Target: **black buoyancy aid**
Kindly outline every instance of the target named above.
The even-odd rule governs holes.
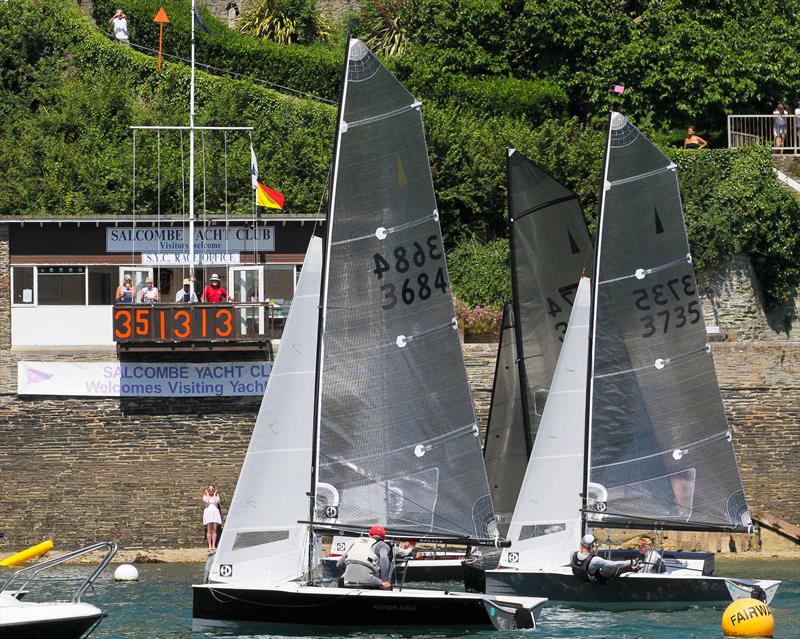
[[[578,557],[579,552],[575,551],[572,555],[571,562],[572,573],[589,583],[602,584],[607,580],[599,572],[594,574],[589,574],[589,566],[593,558],[597,556],[595,552],[591,551],[583,560]]]

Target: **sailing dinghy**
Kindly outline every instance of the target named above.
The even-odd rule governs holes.
[[[706,334],[684,222],[675,165],[620,113],[611,113],[592,281],[582,277],[538,433],[508,533],[513,547],[503,550],[499,567],[486,572],[486,593],[548,597],[550,602],[590,608],[680,608],[695,605],[725,605],[738,598],[755,596],[770,603],[781,582],[717,577],[669,561],[666,574],[626,573],[600,586],[573,575],[568,562],[582,535],[592,526],[629,529],[747,532],[752,527]]]
[[[324,256],[319,241],[312,241],[221,540],[207,583],[193,587],[193,630],[217,628],[241,632],[286,628],[298,631],[389,626],[533,627],[545,599],[406,589],[388,591],[330,587],[315,582],[318,553],[317,534],[365,534],[373,523],[381,523],[394,538],[467,544],[494,544],[498,538],[482,459],[477,425],[460,348],[418,101],[385,69],[361,41],[352,39],[349,43],[338,122]]]

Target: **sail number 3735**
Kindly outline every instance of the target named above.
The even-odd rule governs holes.
[[[417,300],[428,300],[437,289],[446,294],[448,285],[445,275],[444,267],[434,264],[442,259],[443,253],[437,235],[432,235],[427,238],[424,246],[415,240],[410,246],[398,245],[386,256],[380,253],[374,253],[374,273],[378,280],[382,280],[385,273],[393,270],[402,275],[410,271],[412,266],[421,269],[428,264],[428,268],[419,272],[415,276],[405,278],[401,285],[388,282],[381,285],[380,289],[383,295],[382,306],[383,310],[390,310],[400,302],[406,305],[411,305]]]
[[[666,333],[672,328],[681,328],[687,324],[695,324],[700,321],[701,315],[699,303],[697,299],[692,300],[685,304],[680,303],[697,295],[690,273],[680,278],[672,278],[665,283],[657,284],[649,288],[641,288],[633,291],[634,305],[640,311],[655,311],[645,315],[641,315],[639,319],[642,325],[642,337],[649,338],[659,332]]]

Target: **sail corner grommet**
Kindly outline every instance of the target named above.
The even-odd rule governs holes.
[[[400,348],[404,348],[407,344],[409,340],[407,336],[403,335],[399,335],[396,339],[396,345]]]
[[[418,444],[414,449],[414,453],[416,457],[423,457],[427,451],[427,447],[421,444]]]
[[[385,227],[381,226],[376,229],[375,233],[375,237],[380,240],[381,240],[385,239],[388,235],[388,231]]]
[[[458,328],[458,322],[457,317],[453,316],[451,320],[450,325],[453,330],[457,330]]]
[[[664,368],[666,364],[666,363],[665,359],[659,358],[655,360],[654,365],[656,369],[660,370]]]
[[[349,127],[348,123],[343,120],[342,120],[340,124],[340,132],[343,133],[347,132]]]

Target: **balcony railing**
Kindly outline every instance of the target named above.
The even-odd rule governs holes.
[[[774,153],[798,154],[800,150],[800,115],[793,115],[777,116],[773,114],[767,115],[728,115],[728,148],[760,144],[770,145]]]

